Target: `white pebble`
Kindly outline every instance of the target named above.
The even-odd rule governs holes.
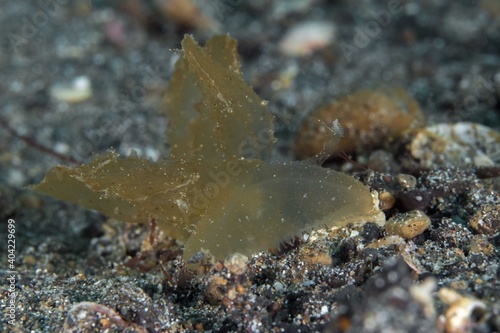
[[[335,28],[333,24],[329,22],[308,21],[301,23],[290,28],[283,38],[280,43],[280,49],[285,55],[292,56],[306,56],[319,49],[321,49],[332,43],[335,37]]]
[[[64,102],[71,103],[77,103],[86,100],[92,96],[92,88],[91,83],[88,77],[84,76],[78,76],[73,79],[69,84],[63,84],[61,83],[55,84],[51,87],[50,92],[51,96],[57,100]]]
[[[10,169],[9,171],[8,180],[9,181],[7,181],[9,185],[19,187],[17,186],[22,186],[25,182],[25,177],[23,173],[19,170],[15,169]]]

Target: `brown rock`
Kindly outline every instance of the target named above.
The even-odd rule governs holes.
[[[329,137],[328,128],[337,118],[344,131],[344,136],[334,151],[329,152],[331,157],[337,152],[359,152],[384,146],[389,141],[399,137],[405,131],[410,128],[415,128],[423,123],[424,118],[417,102],[408,95],[406,91],[400,88],[393,89],[373,90],[362,90],[347,96],[343,97],[336,101],[318,109],[305,119],[299,130],[295,145],[295,152],[298,158],[303,159],[309,158],[319,154],[328,142]]]
[[[414,210],[404,214],[398,214],[389,219],[385,225],[385,229],[388,235],[397,235],[402,237],[406,239],[410,239],[420,234],[426,230],[430,225],[430,220],[428,216],[423,212],[418,210]]]
[[[469,219],[469,224],[476,232],[490,236],[494,235],[500,232],[500,209],[498,206],[490,205],[482,205],[480,209]]]
[[[329,253],[324,249],[320,249],[307,247],[303,247],[303,250],[300,251],[299,257],[306,265],[310,267],[318,265],[331,266],[332,264],[332,259]]]
[[[393,208],[395,204],[396,200],[396,198],[392,193],[384,191],[384,192],[379,193],[379,208],[384,211]]]

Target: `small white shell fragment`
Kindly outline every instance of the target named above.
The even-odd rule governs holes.
[[[421,164],[426,167],[430,167],[435,164],[440,165],[460,165],[491,166],[499,161],[500,153],[500,134],[489,127],[480,124],[469,122],[460,122],[456,123],[445,123],[427,127],[419,130],[413,139],[410,146],[410,150],[413,157],[420,160]]]
[[[15,169],[10,169],[8,173],[7,182],[9,185],[14,186],[22,186],[25,182],[26,178],[23,173],[19,170]]]
[[[86,100],[92,96],[92,87],[90,79],[86,76],[79,76],[74,78],[71,82],[66,84],[60,83],[54,84],[50,89],[50,96],[59,101],[70,103],[78,103]]]
[[[452,289],[446,288],[441,288],[438,293],[439,298],[445,303],[449,305],[449,307],[444,316],[445,330],[448,333],[463,332],[470,332],[474,325],[474,323],[479,321],[484,318],[487,310],[486,304],[479,300],[471,297],[462,296]]]
[[[282,53],[289,56],[305,56],[309,55],[315,51],[323,48],[332,43],[335,37],[336,30],[333,24],[329,22],[307,21],[294,26],[289,29],[281,41],[279,46]]]
[[[273,285],[273,286],[277,292],[281,291],[285,289],[285,285],[279,281],[276,281]]]
[[[71,147],[67,144],[63,142],[56,142],[54,146],[54,151],[55,151],[60,154],[68,154],[70,151]]]

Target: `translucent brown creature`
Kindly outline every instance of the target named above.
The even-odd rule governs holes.
[[[367,222],[372,214],[373,204],[370,190],[350,176],[306,162],[268,163],[274,141],[272,116],[266,109],[266,105],[243,80],[238,57],[236,41],[226,36],[217,36],[210,39],[204,47],[200,47],[190,35],[182,41],[183,53],[176,65],[172,80],[165,97],[165,111],[170,123],[169,133],[170,159],[154,162],[135,156],[123,158],[113,151],[96,157],[91,163],[73,168],[60,166],[52,168],[41,183],[33,187],[36,191],[92,209],[98,210],[111,217],[131,223],[146,223],[154,218],[158,227],[167,234],[185,242],[184,259],[194,261],[199,253],[208,253],[216,259],[223,259],[234,251],[250,256],[257,252],[274,248],[307,230],[324,226],[342,225],[353,222]]]

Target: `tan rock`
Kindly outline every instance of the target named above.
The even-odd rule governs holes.
[[[423,232],[430,226],[430,220],[428,216],[423,212],[418,210],[414,210],[407,213],[402,214],[398,214],[389,219],[385,225],[385,229],[388,235],[397,235],[402,237],[406,239],[410,239],[421,234]]]

